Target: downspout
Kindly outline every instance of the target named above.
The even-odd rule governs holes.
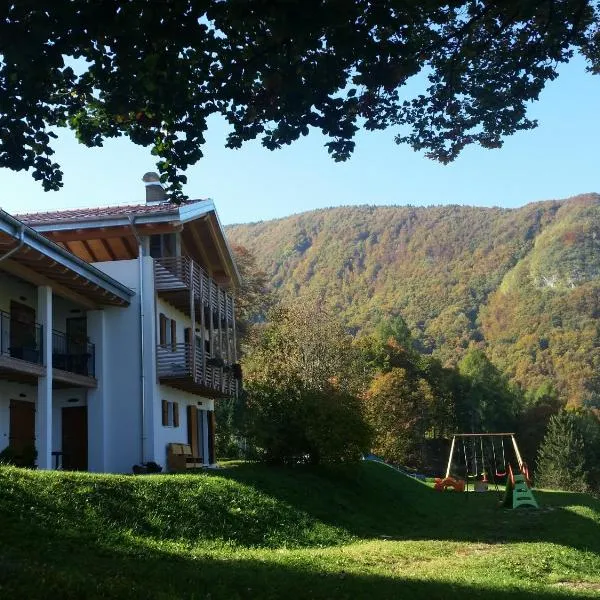
[[[23,224],[20,229],[19,236],[19,243],[15,247],[8,251],[0,257],[0,262],[8,258],[13,254],[17,252],[24,244],[25,240],[25,227]]]
[[[144,332],[144,289],[143,266],[143,246],[142,241],[135,227],[135,217],[129,215],[130,227],[138,243],[139,288],[140,304],[139,314],[140,334],[140,366],[141,404],[140,408],[141,422],[140,453],[140,463],[144,464],[145,454],[144,452],[146,439],[145,430],[145,409],[146,405],[145,372],[145,355]]]

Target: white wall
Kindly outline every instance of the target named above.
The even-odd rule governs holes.
[[[142,392],[140,346],[140,304],[138,260],[95,263],[96,267],[135,291],[129,308],[105,308],[101,319],[96,310],[88,315],[90,341],[100,344],[104,335],[104,351],[97,347],[97,354],[101,352],[104,375],[97,390],[89,390],[88,401],[90,418],[94,415],[97,420],[106,419],[105,454],[105,470],[115,472],[130,472],[133,465],[141,462],[141,398]],[[184,329],[191,326],[191,318],[156,296],[154,284],[153,258],[143,257],[144,362],[145,416],[143,461],[154,461],[166,467],[166,444],[173,442],[187,443],[187,405],[194,404],[201,410],[213,410],[215,401],[159,384],[156,371],[156,350],[159,327],[158,315],[162,312],[168,318],[177,320],[177,342],[184,342]],[[162,427],[162,399],[179,403],[179,428]],[[94,431],[90,439],[90,458],[102,455],[102,440]],[[104,402],[103,410],[99,410],[99,402]],[[103,458],[94,459],[98,464]]]
[[[184,332],[186,328],[192,328],[192,323],[191,318],[161,298],[157,297],[156,300],[156,331],[160,332],[159,314],[163,313],[167,319],[174,319],[176,322],[176,329],[177,343],[182,343],[185,341]],[[201,316],[197,311],[195,329],[199,330],[196,334],[200,339],[200,322]],[[208,339],[208,330],[205,326],[205,339]]]
[[[139,313],[139,295],[135,294],[128,307],[108,307],[104,309],[105,337],[104,343],[106,347],[104,371],[105,375],[102,382],[106,413],[106,445],[105,470],[112,472],[130,472],[133,465],[141,461],[141,379]],[[136,260],[97,263],[93,265],[137,292],[139,287],[138,262]]]
[[[11,300],[16,301],[28,306],[37,311],[37,287],[31,284],[5,273],[0,271],[0,310],[10,314],[10,304]]]
[[[53,329],[66,334],[66,322],[68,318],[81,318],[86,316],[86,310],[72,301],[53,294]]]
[[[156,385],[156,360],[155,301],[153,261],[150,257],[143,257],[144,362],[145,415],[144,438],[144,448],[142,457],[142,384],[139,277],[138,260],[95,263],[95,266],[136,292],[129,307],[104,309],[105,353],[105,372],[103,393],[107,403],[106,408],[106,470],[114,472],[131,472],[132,466],[143,461],[153,460],[154,436],[154,398]]]
[[[166,448],[169,443],[188,443],[187,414],[187,406],[192,405],[196,406],[200,410],[214,410],[214,400],[183,391],[164,385],[158,385],[155,400],[157,414],[159,418],[155,422],[155,453],[154,461],[163,466],[166,470]],[[162,426],[162,413],[161,406],[162,400],[179,403],[179,427],[166,427]],[[203,451],[203,458],[207,457],[207,453]]]

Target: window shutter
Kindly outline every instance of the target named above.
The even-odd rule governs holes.
[[[162,425],[167,427],[168,423],[168,404],[166,400],[162,400]]]
[[[176,335],[176,321],[172,318],[170,323],[171,333],[171,345],[172,351],[176,351],[176,346],[177,342]]]
[[[166,346],[166,332],[167,320],[164,314],[160,312],[159,319],[159,342],[161,346]]]
[[[175,427],[179,427],[179,403],[174,401],[173,406],[173,426]]]

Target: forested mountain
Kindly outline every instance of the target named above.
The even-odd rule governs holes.
[[[383,316],[400,315],[407,321],[421,352],[432,353],[448,364],[455,364],[470,344],[481,347],[498,367],[523,388],[532,392],[554,386],[564,401],[575,404],[600,402],[600,194],[585,194],[565,200],[534,203],[518,209],[482,208],[459,206],[414,207],[410,206],[367,206],[331,208],[304,213],[277,220],[227,227],[229,239],[252,250],[276,292],[284,298],[305,295],[324,295],[352,332],[371,330]]]

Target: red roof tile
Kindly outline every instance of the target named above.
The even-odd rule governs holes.
[[[183,202],[179,205],[169,202],[150,204],[129,205],[97,207],[44,212],[30,213],[15,215],[16,218],[27,225],[32,226],[56,223],[77,222],[85,220],[92,220],[97,218],[125,216],[130,215],[153,214],[164,212],[169,213],[176,211],[179,206],[193,204],[202,200],[189,200]]]

